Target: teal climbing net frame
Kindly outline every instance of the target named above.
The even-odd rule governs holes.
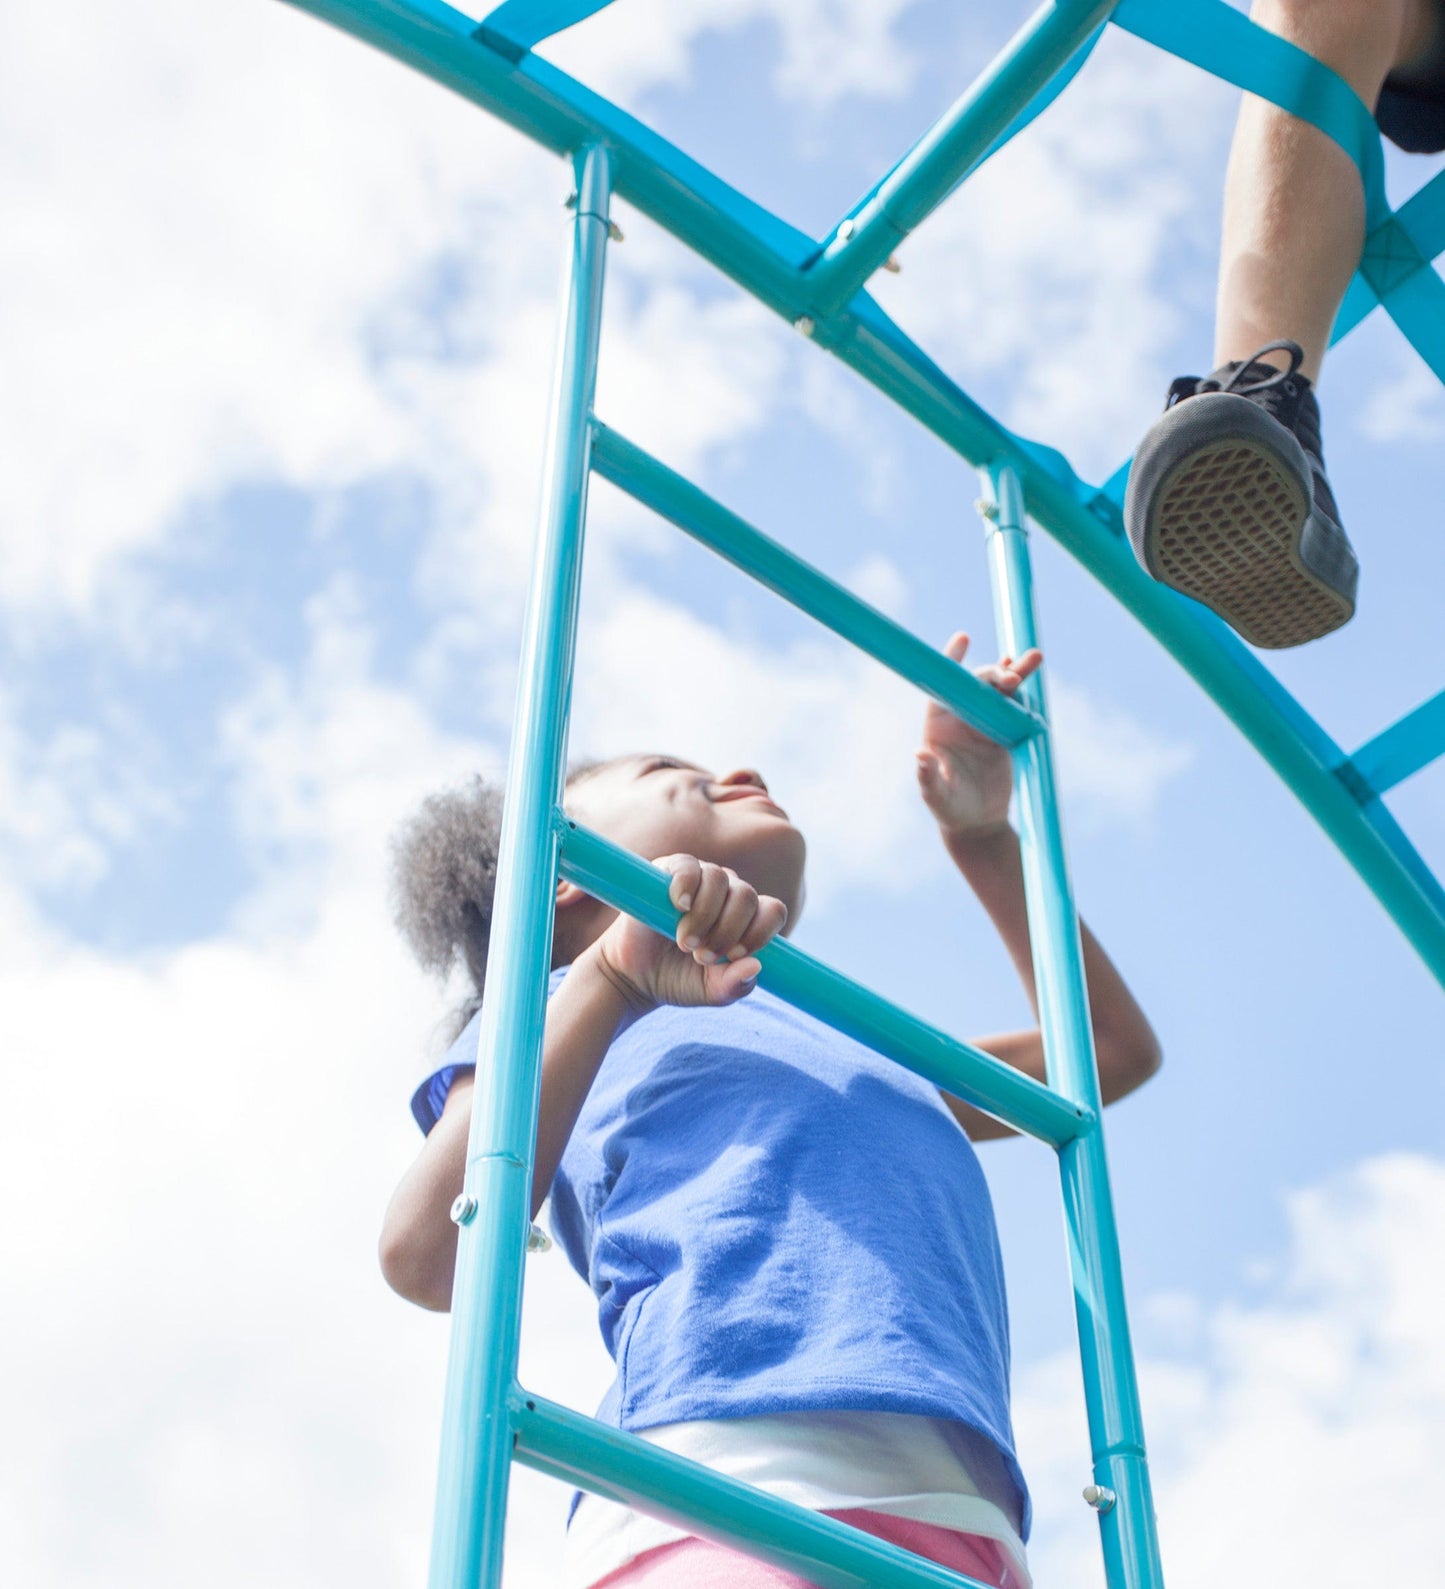
[[[975,1583],[820,1515],[783,1503],[525,1391],[515,1377],[554,894],[559,874],[667,934],[675,923],[664,874],[566,819],[561,803],[588,478],[594,470],[1013,751],[1048,1087],[927,1025],[779,940],[762,951],[762,981],[781,996],[1051,1147],[1058,1153],[1092,1451],[1094,1505],[1109,1589],[1159,1589],[1163,1582],[1110,1195],[1077,921],[1063,852],[1043,684],[1035,675],[1009,700],[774,543],[592,415],[611,196],[620,195],[892,399],[983,474],[985,525],[1000,641],[1016,655],[1036,640],[1025,523],[1031,518],[1105,584],[1232,718],[1349,860],[1438,979],[1445,985],[1445,891],[1385,808],[1380,796],[1445,751],[1445,690],[1347,755],[1218,619],[1142,574],[1123,535],[1120,511],[1128,464],[1100,487],[1081,480],[1061,454],[1010,432],[962,391],[878,308],[864,284],[953,190],[1062,92],[1108,25],[1116,25],[1319,126],[1356,161],[1365,191],[1367,236],[1361,263],[1337,321],[1336,340],[1380,306],[1445,381],[1445,284],[1430,263],[1445,247],[1445,173],[1392,213],[1384,197],[1380,140],[1370,113],[1340,77],[1217,0],[1047,0],[951,108],[824,239],[807,237],[734,190],[633,118],[538,57],[532,47],[612,0],[506,0],[480,24],[436,0],[290,0],[429,75],[574,164],[574,213],[535,563],[524,636],[480,1052],[464,1188],[452,1215],[461,1226],[431,1573],[432,1589],[493,1589],[500,1583],[507,1484],[513,1459],[794,1569],[826,1587]]]

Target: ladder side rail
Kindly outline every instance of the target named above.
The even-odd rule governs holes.
[[[752,526],[687,480],[605,425],[594,421],[593,470],[769,589],[947,707],[997,743],[1014,746],[1043,726],[1034,714],[975,678],[973,674]]]
[[[1050,735],[1031,740],[1014,754],[1029,927],[1048,1077],[1052,1088],[1091,1110],[1095,1125],[1060,1150],[1060,1172],[1096,1485],[1108,1492],[1097,1510],[1109,1589],[1163,1589],[1163,1578],[1100,1114],[1101,1102],[1078,920],[1064,847]],[[1016,656],[1038,643],[1022,486],[1012,470],[996,467],[985,476],[988,553],[1001,647]],[[1024,681],[1032,705],[1046,717],[1046,691],[1041,673]]]
[[[501,1582],[503,1533],[513,1440],[508,1398],[515,1379],[521,1316],[522,1269],[529,1230],[542,1045],[559,845],[552,814],[563,788],[588,480],[589,415],[594,393],[609,207],[608,154],[592,145],[577,160],[578,201],[572,218],[534,564],[524,632],[495,891],[491,958],[482,1006],[476,1078],[462,1195],[454,1210],[459,1230],[429,1589],[497,1589]]]
[[[869,194],[834,229],[808,269],[814,312],[827,316],[845,305],[894,251],[986,157],[1013,122],[1059,76],[1105,22],[1119,0],[1046,0],[958,100],[946,111]]]
[[[977,1580],[910,1553],[840,1521],[723,1476],[631,1434],[548,1401],[519,1387],[513,1398],[517,1460],[541,1472],[796,1572],[827,1589],[988,1589]]]
[[[1091,1129],[1097,1112],[1086,1104],[1065,1097],[983,1051],[946,1034],[811,957],[779,937],[759,951],[760,982],[781,998],[1022,1132],[1058,1148]],[[665,936],[673,935],[680,915],[669,899],[667,874],[559,812],[555,816],[562,834],[561,874],[593,896],[635,917]]]

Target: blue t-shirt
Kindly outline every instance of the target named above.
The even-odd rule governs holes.
[[[1027,1539],[1030,1506],[1013,1447],[1009,1407],[1009,1337],[1003,1271],[989,1192],[972,1145],[932,1085],[759,987],[740,1002],[720,1009],[663,1006],[628,1026],[611,1045],[581,1111],[551,1190],[551,1223],[556,1240],[596,1295],[601,1332],[618,1372],[597,1416],[634,1431],[671,1422],[827,1409],[888,1411],[957,1419],[996,1443],[1018,1488]],[[453,1075],[476,1059],[476,1017],[411,1104],[424,1131],[434,1125]]]

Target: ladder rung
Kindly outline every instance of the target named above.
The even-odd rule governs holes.
[[[512,1402],[515,1459],[539,1471],[676,1524],[705,1537],[734,1545],[803,1576],[826,1589],[988,1589],[984,1584],[816,1512],[759,1491],[627,1433],[518,1388]]]
[[[762,584],[955,712],[958,716],[997,743],[1014,746],[1046,729],[1038,716],[976,679],[973,674],[742,520],[695,485],[602,423],[593,421],[592,469]]]
[[[1088,1132],[1097,1123],[1095,1114],[990,1055],[943,1033],[778,938],[758,954],[763,968],[760,980],[775,994],[949,1092],[1020,1131],[1058,1148]],[[591,894],[667,935],[674,933],[679,915],[668,897],[668,875],[563,815],[561,874]]]

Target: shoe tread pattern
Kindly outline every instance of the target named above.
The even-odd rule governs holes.
[[[1346,623],[1354,613],[1353,603],[1314,576],[1300,560],[1300,542],[1311,506],[1297,479],[1273,452],[1245,438],[1230,438],[1196,449],[1161,482],[1146,543],[1148,565],[1155,577],[1214,610],[1251,644],[1267,650],[1290,647],[1321,637]]]

